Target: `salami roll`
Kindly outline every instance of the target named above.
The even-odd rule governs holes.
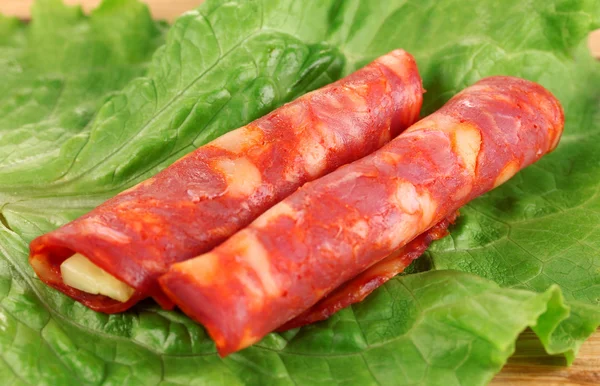
[[[109,313],[125,310],[142,299],[152,295],[165,309],[173,306],[161,292],[157,280],[172,264],[205,253],[248,224],[266,210],[307,182],[334,170],[339,166],[361,158],[379,148],[417,120],[422,102],[422,84],[414,58],[403,50],[395,50],[343,79],[306,95],[241,128],[231,132],[192,152],[155,176],[116,196],[80,218],[34,240],[30,246],[30,263],[41,280],[94,310]]]
[[[248,226],[208,253],[182,263],[174,264],[159,281],[167,295],[188,315],[204,325],[215,342],[220,355],[225,355],[246,347],[306,311],[345,282],[355,277],[454,213],[469,201],[503,183],[521,169],[534,162],[557,146],[564,124],[564,116],[559,101],[540,85],[521,79],[509,77],[490,77],[482,80],[459,93],[438,111],[417,123],[378,151],[306,185],[267,211]]]
[[[363,300],[376,289],[395,276],[402,272],[416,259],[422,255],[433,241],[444,237],[448,234],[447,227],[454,222],[459,213],[455,213],[448,218],[443,220],[405,245],[401,247],[382,260],[371,266],[347,282],[341,285],[303,313],[295,317],[276,330],[283,331],[324,320],[340,310]]]

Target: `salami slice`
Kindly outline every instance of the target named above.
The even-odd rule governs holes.
[[[172,264],[204,253],[220,243],[305,183],[334,170],[339,166],[361,158],[379,148],[417,120],[422,102],[422,83],[412,55],[397,49],[341,80],[304,96],[241,128],[231,132],[194,151],[160,173],[111,199],[84,216],[34,240],[30,246],[30,263],[41,280],[95,310],[110,313],[123,311],[145,297],[152,296],[166,309],[173,305],[161,292],[156,279]]]
[[[444,237],[448,234],[447,227],[454,222],[458,214],[456,213],[443,220],[405,245],[401,247],[383,259],[340,286],[326,296],[313,306],[277,329],[279,331],[284,331],[302,326],[326,319],[340,310],[363,300],[376,289],[395,276],[402,272],[416,259],[422,255],[433,241]]]
[[[307,310],[327,295],[452,214],[469,201],[501,184],[557,146],[564,124],[564,116],[559,101],[540,85],[521,79],[509,77],[490,77],[482,80],[459,93],[437,112],[420,121],[378,151],[306,185],[267,211],[248,226],[208,253],[173,266],[159,281],[167,294],[186,314],[204,325],[215,342],[220,355],[225,355],[248,346]]]

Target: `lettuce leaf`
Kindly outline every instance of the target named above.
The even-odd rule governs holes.
[[[298,21],[281,18],[282,11],[279,7],[261,8],[257,2],[225,3],[212,2],[205,5],[202,12],[191,11],[182,16],[169,32],[167,43],[159,49],[150,64],[146,77],[137,78],[109,99],[98,111],[98,95],[106,95],[105,82],[97,73],[119,80],[123,75],[120,68],[106,68],[106,61],[112,58],[137,58],[139,25],[148,22],[146,8],[133,1],[123,3],[111,0],[104,3],[83,27],[75,22],[75,29],[91,30],[88,39],[67,44],[57,41],[65,54],[54,56],[56,71],[75,75],[68,90],[62,90],[67,81],[44,75],[39,84],[30,82],[15,88],[8,101],[3,103],[5,126],[13,128],[0,137],[0,151],[7,156],[0,163],[0,204],[4,217],[10,228],[29,240],[87,211],[118,192],[151,175],[198,146],[269,111],[296,96],[330,82],[341,75],[342,61],[337,50],[321,44],[308,44],[288,33]],[[52,34],[43,34],[44,26],[64,25],[54,34],[67,40],[72,33],[68,28],[75,11],[54,1],[42,1],[33,12],[34,21],[28,32],[40,40],[31,42],[36,51],[25,50],[24,58],[49,56],[47,46],[56,41]],[[84,105],[84,98],[93,98],[94,106]],[[298,37],[308,37],[316,31],[310,30],[305,34],[297,33]],[[132,28],[131,36],[123,29],[125,25]],[[113,44],[116,38],[121,39],[121,46]],[[107,16],[108,9],[119,16]],[[304,7],[301,12],[310,13],[311,9]],[[79,73],[78,69],[89,75],[89,79]],[[37,13],[44,14],[36,23]],[[89,93],[95,86],[97,94]],[[21,79],[15,79],[15,83],[21,85]]]
[[[0,18],[0,52],[2,56],[0,76],[0,209],[3,216],[10,212],[10,203],[25,200],[32,182],[43,183],[50,176],[60,176],[64,173],[89,136],[89,126],[97,111],[109,95],[119,90],[129,82],[147,71],[147,65],[155,49],[163,43],[163,25],[152,20],[146,7],[134,1],[106,1],[88,17],[84,16],[80,8],[67,7],[57,0],[38,0],[32,8],[33,21],[27,26],[14,19]],[[30,185],[23,183],[26,174],[30,177]]]
[[[145,8],[134,1],[107,0],[88,18],[54,0],[37,0],[30,26],[0,17],[0,290],[0,378],[16,384],[318,384],[322,383],[391,384],[485,384],[510,356],[518,333],[530,325],[550,353],[563,353],[571,361],[581,343],[600,324],[597,254],[600,243],[597,191],[600,172],[596,156],[600,128],[599,65],[591,60],[582,43],[588,32],[600,23],[600,11],[594,1],[468,1],[376,2],[365,0],[331,0],[302,4],[293,0],[209,1],[179,18],[150,62],[149,56],[162,38],[162,26],[151,21]],[[303,93],[342,76],[395,47],[404,47],[417,57],[427,90],[425,111],[431,112],[463,87],[488,74],[512,74],[540,82],[562,99],[567,117],[565,136],[558,150],[505,185],[469,205],[449,238],[437,243],[411,270],[456,269],[486,277],[452,271],[430,272],[396,278],[366,300],[322,323],[283,334],[271,334],[256,346],[221,361],[202,328],[179,313],[163,311],[146,302],[130,312],[111,316],[95,313],[40,283],[27,264],[27,241],[82,214],[109,197],[160,170],[185,153]]]

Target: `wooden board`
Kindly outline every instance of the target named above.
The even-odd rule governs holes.
[[[598,59],[600,59],[600,29],[598,29],[590,33],[588,41],[588,46],[592,55],[593,56]]]
[[[516,352],[509,360],[506,366],[494,379],[491,384],[497,386],[531,386],[543,384],[544,386],[573,385],[600,385],[600,329],[589,340],[584,343],[576,360],[570,368],[565,366],[564,358],[558,357],[551,357],[545,354],[541,345],[531,330],[524,332],[519,339]],[[203,0],[146,0],[154,17],[160,19],[173,20],[180,14],[199,5]],[[0,0],[0,13],[17,16],[25,19],[29,18],[29,11],[33,0]],[[600,30],[590,34],[588,45],[593,56],[600,59]],[[81,4],[85,11],[89,11],[99,4],[101,0],[63,0],[69,4]]]
[[[203,0],[141,0],[148,4],[151,10],[153,17],[159,19],[165,19],[172,22],[177,16],[186,11],[194,8],[201,4]],[[0,13],[7,15],[13,15],[21,18],[28,19],[30,14],[30,9],[34,0],[0,0]],[[81,5],[84,11],[88,12],[96,7],[102,0],[62,0],[67,4],[77,4]]]
[[[576,360],[571,367],[566,367],[564,357],[558,356],[547,356],[541,344],[533,332],[529,330],[522,333],[517,343],[517,348],[515,353],[508,361],[504,368],[494,379],[491,384],[495,386],[532,386],[536,385],[553,386],[564,385],[573,386],[577,385],[594,386],[600,385],[600,328],[582,346]]]

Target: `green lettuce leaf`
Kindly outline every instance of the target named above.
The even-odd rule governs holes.
[[[161,26],[151,22],[145,9],[132,1],[107,1],[88,18],[54,0],[38,1],[31,25],[25,26],[12,19],[0,18],[0,221],[0,378],[16,384],[295,384],[345,383],[436,384],[485,384],[511,355],[518,332],[530,325],[550,353],[564,353],[570,362],[581,343],[600,323],[597,254],[600,242],[597,193],[600,179],[600,166],[596,158],[600,128],[599,65],[591,60],[582,43],[588,32],[600,23],[600,10],[594,0],[558,1],[406,1],[332,0],[313,2],[261,0],[210,1],[179,18],[148,65],[148,58],[161,38]],[[488,278],[452,271],[431,272],[396,278],[363,302],[319,324],[283,334],[270,334],[260,344],[221,360],[203,329],[178,312],[166,312],[147,302],[124,314],[109,316],[95,313],[40,283],[27,264],[27,242],[93,208],[107,198],[153,174],[192,149],[259,116],[302,93],[330,82],[398,46],[416,55],[426,87],[425,111],[430,113],[459,90],[488,74],[511,74],[537,81],[552,90],[563,102],[568,120],[564,138],[558,150],[508,183],[466,207],[450,238],[437,242],[412,270],[453,268]]]
[[[260,3],[246,1],[237,3],[208,2],[201,11],[191,11],[179,18],[168,34],[167,43],[159,49],[150,64],[147,75],[131,82],[121,91],[110,97],[87,125],[77,125],[76,131],[61,121],[49,118],[41,121],[31,111],[72,121],[95,110],[84,108],[80,105],[57,106],[54,99],[64,94],[61,82],[44,78],[44,84],[26,85],[29,93],[24,96],[21,88],[16,89],[10,103],[2,103],[9,111],[3,116],[7,126],[17,126],[1,138],[0,151],[8,155],[0,166],[0,207],[9,227],[29,240],[86,212],[108,198],[158,171],[195,148],[262,115],[287,101],[339,78],[343,63],[341,55],[334,49],[322,44],[308,44],[299,38],[309,39],[319,28],[292,36],[287,32],[296,30],[299,20],[280,17],[288,7],[261,7]],[[142,21],[134,14],[122,22],[123,12],[117,17],[98,17],[102,10],[120,2],[108,0],[91,16],[89,24],[101,26],[92,32],[94,39],[123,38],[122,47],[100,44],[92,46],[84,44],[64,51],[70,54],[63,60],[57,59],[56,69],[71,72],[72,57],[83,57],[82,70],[94,73],[97,65],[105,73],[115,77],[115,72],[105,70],[103,59],[96,65],[94,57],[130,56],[129,47],[133,45],[121,31],[121,23],[134,26]],[[77,74],[77,80],[70,90],[78,104],[82,94],[88,95],[90,87],[104,84],[104,79],[95,77],[91,85]],[[58,6],[56,12],[44,11],[44,17],[55,17],[49,24],[69,23],[71,9]],[[43,27],[35,23],[35,11],[31,34]],[[311,14],[311,7],[303,7],[301,13]],[[46,46],[45,41],[34,42],[35,47]],[[69,36],[62,28],[55,35]],[[18,118],[10,116],[13,109],[20,114]],[[21,122],[21,116],[35,123]],[[35,97],[31,92],[44,93]],[[25,108],[19,101],[26,99]],[[40,32],[44,39],[52,40]]]
[[[119,90],[131,80],[145,73],[147,63],[153,52],[162,42],[162,27],[150,19],[147,8],[133,1],[107,1],[88,18],[84,16],[79,8],[67,7],[57,0],[39,0],[32,9],[33,19],[28,28],[14,19],[0,18],[0,49],[2,53],[2,71],[0,75],[0,170],[4,177],[12,170],[31,169],[37,164],[48,162],[50,167],[54,166],[57,150],[69,143],[71,148],[75,147],[74,142],[80,141],[85,127],[105,100],[107,94]],[[2,178],[1,184],[6,187],[19,182]]]
[[[147,65],[155,49],[163,43],[163,25],[152,20],[146,7],[135,1],[106,1],[88,17],[84,16],[80,8],[64,6],[59,0],[38,0],[32,8],[33,21],[27,26],[15,19],[0,17],[0,158],[0,212],[5,216],[10,203],[23,200],[27,196],[18,193],[29,189],[21,180],[26,173],[32,181],[44,181],[46,174],[61,175],[68,166],[68,158],[73,157],[87,140],[90,122],[107,97],[147,71]]]

